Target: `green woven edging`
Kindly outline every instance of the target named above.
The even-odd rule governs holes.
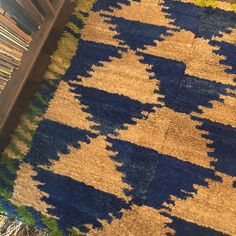
[[[213,7],[213,8],[217,7],[216,0],[195,0],[195,4],[201,7]]]
[[[75,54],[80,40],[78,36],[80,36],[81,30],[84,27],[79,27],[72,22],[68,22],[66,26],[70,31],[64,31],[62,36],[58,43],[57,49],[51,57],[51,62],[37,93],[27,107],[12,137],[12,141],[1,156],[0,159],[0,166],[5,168],[7,173],[0,173],[1,180],[4,181],[4,186],[9,186],[3,188],[0,183],[0,198],[10,202],[13,193],[13,189],[15,178],[9,177],[9,173],[16,178],[20,163],[22,163],[24,159],[31,147],[33,139],[39,124],[47,110],[50,101],[54,95],[59,83],[71,64],[71,61]],[[71,16],[75,17],[84,25],[91,9],[96,0],[76,0],[75,10]],[[36,226],[36,221],[31,213],[26,207],[22,206],[20,207],[15,207],[15,216],[23,222],[26,228],[29,226]],[[40,221],[45,225],[50,236],[63,236],[62,232],[58,229],[58,224],[56,219],[43,216]],[[3,218],[5,220],[8,213],[0,203],[0,223]],[[74,236],[79,234],[73,229],[68,229],[69,233]],[[18,143],[25,145],[24,151],[19,147]],[[10,218],[12,222],[12,216],[9,214]],[[37,101],[37,105],[34,105],[35,101]]]

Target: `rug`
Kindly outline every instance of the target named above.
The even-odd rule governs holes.
[[[10,217],[16,220],[0,235],[9,235],[18,230],[20,223],[41,230],[42,235],[60,236],[69,235],[145,236],[172,235],[190,236],[208,235],[236,235],[236,32],[236,22],[235,5],[229,1],[183,0],[179,1],[171,0],[78,0],[70,21],[66,27],[41,86],[22,116],[9,145],[0,157],[0,211],[4,217]],[[2,230],[5,223],[0,223]]]

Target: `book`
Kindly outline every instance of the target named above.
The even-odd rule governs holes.
[[[17,61],[13,59],[12,58],[7,56],[7,55],[0,53],[0,60],[6,63],[8,63],[14,67],[15,65],[16,67],[20,65],[20,61]]]
[[[27,49],[29,45],[29,44],[23,41],[23,40],[16,36],[8,30],[3,27],[0,24],[0,35],[1,35],[11,41],[15,44],[22,48],[23,50],[27,50]]]
[[[23,54],[23,52],[24,51],[20,50],[12,45],[11,45],[4,41],[0,41],[0,48],[3,50],[5,50],[10,53],[13,54],[18,55],[16,56],[21,57]]]
[[[9,29],[21,38],[28,42],[31,42],[32,38],[19,28],[16,24],[16,22],[14,25],[14,22],[10,20],[6,17],[4,15],[0,14],[0,21],[1,25],[3,25]]]

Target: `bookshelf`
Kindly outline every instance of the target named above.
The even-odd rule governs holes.
[[[63,7],[69,0],[36,0],[37,8],[33,0],[21,0],[13,1],[9,0],[7,1],[10,5],[12,1],[13,2],[17,2],[23,7],[25,11],[34,22],[37,26],[37,30],[35,30],[29,38],[30,42],[27,50],[25,50],[23,54],[18,67],[13,70],[10,81],[9,79],[0,94],[0,135],[3,130],[15,104],[32,70],[36,66],[35,64],[46,41]],[[0,16],[0,24],[1,22],[1,14]],[[0,6],[1,7],[4,9],[4,6]]]

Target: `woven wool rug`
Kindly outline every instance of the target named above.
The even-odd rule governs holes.
[[[236,71],[236,15],[233,10],[236,6],[229,1],[173,0],[158,1],[154,0],[78,0],[72,16],[58,45],[58,49],[54,54],[42,85],[22,116],[9,145],[0,158],[0,211],[4,217],[0,220],[1,235],[11,235],[19,230],[22,224],[41,230],[40,235],[60,236],[65,235],[115,235],[120,236],[193,235],[236,235],[236,100],[235,93]]]

